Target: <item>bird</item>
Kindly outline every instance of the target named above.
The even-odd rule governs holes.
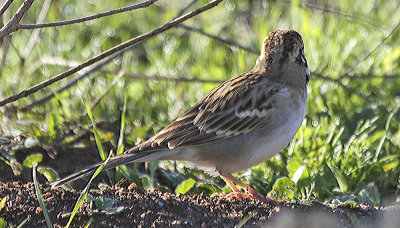
[[[192,162],[209,173],[219,175],[233,191],[227,197],[248,198],[255,198],[271,204],[274,201],[264,196],[232,175],[232,174],[259,164],[269,159],[282,150],[290,143],[300,128],[305,117],[307,102],[307,86],[310,79],[310,72],[304,53],[304,43],[299,33],[293,30],[276,30],[269,33],[263,42],[261,53],[252,69],[224,82],[206,94],[182,115],[151,138],[119,155],[111,157],[103,170],[134,162],[144,162],[158,160],[183,160]],[[52,183],[52,187],[60,186],[74,180],[93,174],[103,162],[99,162]],[[248,192],[243,194],[237,186]]]

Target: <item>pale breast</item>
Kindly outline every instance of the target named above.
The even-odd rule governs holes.
[[[278,117],[276,119],[277,125],[271,129],[268,125],[265,127],[258,130],[242,136],[243,138],[237,140],[240,142],[237,146],[238,150],[231,155],[233,159],[226,158],[230,161],[228,161],[218,165],[224,170],[232,173],[252,167],[269,159],[273,156],[278,153],[288,145],[294,137],[301,126],[305,115],[306,105],[306,100],[299,100],[299,104],[296,108],[289,112],[283,113]]]
[[[283,107],[272,118],[271,123],[259,129],[246,134],[240,135],[224,140],[197,147],[184,149],[183,154],[185,154],[183,160],[188,160],[193,162],[207,171],[223,170],[232,173],[249,168],[267,160],[279,152],[287,146],[294,137],[302,124],[305,115],[306,107],[306,96],[295,96],[295,100],[288,101],[287,104],[282,103]]]
[[[301,126],[304,119],[306,107],[306,100],[301,102],[297,109],[293,109],[293,111],[282,115],[280,120],[276,120],[281,124],[272,130],[267,128],[261,128],[258,132],[254,132],[254,135],[259,135],[254,137],[253,143],[248,145],[252,151],[251,155],[248,160],[248,162],[244,162],[242,168],[247,165],[246,169],[247,168],[251,167],[267,160],[285,148],[292,140]]]

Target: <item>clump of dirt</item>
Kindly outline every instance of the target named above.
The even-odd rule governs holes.
[[[243,227],[251,227],[259,225],[267,225],[271,227],[303,227],[312,224],[321,224],[313,227],[352,227],[361,225],[363,227],[372,227],[394,225],[390,227],[399,227],[400,223],[398,216],[392,221],[389,214],[400,214],[400,208],[396,207],[379,209],[366,206],[336,208],[316,203],[312,205],[289,204],[273,206],[251,199],[233,199],[229,200],[221,196],[209,197],[202,195],[187,195],[164,193],[158,191],[148,192],[140,188],[134,188],[126,181],[122,181],[113,187],[100,190],[91,190],[89,194],[94,198],[98,197],[102,199],[114,201],[113,207],[119,209],[112,211],[98,207],[92,202],[83,204],[72,223],[74,227],[83,227],[93,217],[91,227],[165,227],[175,225],[185,227],[232,227],[240,223],[244,223]],[[0,198],[7,197],[6,206],[0,211],[0,215],[6,222],[15,226],[19,224],[28,217],[27,227],[37,226],[42,227],[46,225],[42,211],[38,203],[33,183],[16,182],[0,183]],[[73,190],[51,189],[46,185],[41,186],[46,208],[55,227],[64,227],[69,219],[68,215],[72,210],[80,193]]]

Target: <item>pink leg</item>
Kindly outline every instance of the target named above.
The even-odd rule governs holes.
[[[262,195],[255,190],[249,186],[245,184],[238,179],[232,176],[231,174],[224,171],[219,171],[219,174],[224,181],[230,186],[234,194],[235,195],[231,195],[231,197],[240,198],[254,198],[260,200],[261,202],[265,202],[274,205],[278,204],[277,203],[276,201],[266,197]],[[250,194],[245,194],[240,192],[240,190],[233,184],[236,184],[245,189]],[[228,193],[227,197],[230,198]]]

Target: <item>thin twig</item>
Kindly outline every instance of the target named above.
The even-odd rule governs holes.
[[[58,81],[75,73],[82,69],[95,63],[123,49],[161,33],[192,17],[214,7],[219,4],[223,0],[214,0],[188,13],[161,26],[151,31],[138,36],[122,43],[86,61],[79,65],[53,77],[26,90],[20,92],[5,99],[0,102],[0,106],[13,102],[19,99],[27,96]]]
[[[0,9],[0,16],[3,15],[3,14],[9,7],[13,1],[14,0],[6,0],[3,4]]]
[[[104,73],[118,74],[118,71],[107,70],[101,67],[103,67],[116,58],[120,56],[126,52],[139,45],[135,45],[126,50],[121,51],[108,58],[104,61],[94,67],[73,80],[66,85],[57,90],[57,93],[60,93],[76,84],[78,81],[99,70]],[[224,82],[220,80],[204,79],[191,79],[180,77],[147,76],[149,75],[130,73],[124,73],[124,77],[142,80],[161,80],[183,82],[213,83],[221,83]],[[39,67],[44,64],[64,66],[72,67],[80,64],[77,61],[67,60],[60,58],[47,57],[45,56],[40,59],[31,69],[27,71],[30,75]],[[365,79],[393,79],[400,78],[400,75],[375,75],[370,74],[366,75],[351,75],[352,79],[358,79],[356,78]],[[20,111],[25,111],[33,107],[44,103],[56,95],[52,92],[43,97],[21,108]],[[331,78],[317,73],[312,74],[323,80],[328,80],[337,83],[337,81]]]
[[[25,0],[21,6],[7,24],[0,29],[0,40],[11,33],[17,31],[18,29],[19,23],[25,14],[32,4],[34,0]]]
[[[100,68],[109,63],[116,58],[117,58],[122,55],[126,52],[142,44],[144,42],[142,41],[126,49],[122,50],[103,60],[98,63],[93,67],[78,77],[74,79],[64,86],[58,89],[56,93],[60,93],[76,84],[79,81],[91,74],[99,70]],[[55,92],[50,92],[50,93],[46,95],[38,100],[36,100],[29,104],[19,109],[19,111],[26,111],[34,107],[35,106],[42,104],[51,99],[55,96]]]
[[[369,80],[378,79],[388,79],[388,80],[400,78],[400,75],[398,74],[389,75],[389,74],[382,75],[366,74],[362,74],[358,75],[355,75],[347,76],[353,80],[362,79],[371,79]]]
[[[260,55],[259,54],[261,53],[257,50],[256,50],[243,46],[239,44],[234,41],[228,40],[218,37],[218,36],[207,33],[204,31],[200,29],[195,28],[182,24],[181,24],[177,26],[186,29],[184,30],[192,31],[196,32],[211,38],[219,41],[223,43],[225,43],[229,45],[234,46],[252,53]]]
[[[89,70],[73,80],[66,85],[58,89],[57,93],[60,93],[76,84],[78,81],[101,69],[101,68],[109,63],[113,60],[121,56],[125,53],[137,47],[142,45],[146,40],[145,40],[138,43],[120,51],[105,59]],[[45,58],[47,57],[41,59],[37,65],[46,64],[50,64],[68,66],[68,63],[70,67],[73,67],[79,65],[79,63],[75,64],[75,62],[57,58]],[[20,111],[25,111],[32,108],[37,105],[44,103],[54,97],[55,93],[51,92],[45,96],[21,108]],[[192,0],[192,2],[189,2],[188,5],[181,10],[179,12],[174,18],[175,19],[182,15],[193,3],[198,0]],[[35,70],[37,68],[32,68]]]
[[[152,76],[134,73],[130,73],[124,72],[123,74],[122,72],[122,76],[129,78],[135,79],[146,80],[174,81],[179,82],[190,82],[209,83],[220,83],[224,82],[222,80],[204,79],[189,78],[179,77],[169,77],[153,75]],[[112,74],[116,75],[120,74],[120,73],[121,72],[104,69],[100,69],[100,72]]]
[[[369,52],[360,59],[353,64],[346,72],[339,77],[338,78],[338,79],[342,79],[349,76],[348,74],[354,70],[358,65],[366,59],[382,45],[394,32],[400,25],[400,20],[393,28],[378,44]]]
[[[35,29],[32,33],[28,42],[25,49],[24,57],[27,58],[30,54],[35,44],[40,33],[40,29]],[[38,24],[42,23],[45,19],[46,17],[51,4],[52,0],[45,0],[42,6],[42,8],[37,19],[36,24]]]
[[[94,15],[68,20],[56,22],[47,23],[39,24],[22,24],[18,26],[18,29],[33,29],[51,27],[61,26],[79,23],[92,20],[111,15],[123,12],[135,10],[141,8],[145,8],[149,6],[159,0],[148,0],[134,5],[133,5],[101,13]]]

